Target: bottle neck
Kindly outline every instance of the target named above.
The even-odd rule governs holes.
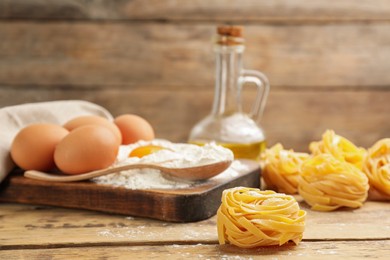
[[[232,114],[238,111],[240,106],[239,103],[239,79],[242,69],[242,54],[244,50],[244,45],[236,45],[230,46],[215,44],[216,64],[215,92],[212,113],[215,115],[227,115]]]

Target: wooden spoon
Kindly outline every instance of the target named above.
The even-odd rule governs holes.
[[[187,181],[199,181],[208,179],[224,171],[231,165],[232,161],[222,161],[214,163],[196,166],[180,168],[172,168],[163,166],[156,164],[146,164],[142,163],[136,164],[131,164],[114,167],[101,170],[98,170],[86,173],[74,175],[57,175],[38,171],[34,170],[29,170],[24,173],[24,176],[28,178],[39,180],[55,182],[70,182],[86,180],[96,177],[131,169],[142,169],[147,168],[160,170],[164,177],[171,179],[177,179]]]

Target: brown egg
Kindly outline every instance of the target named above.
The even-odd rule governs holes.
[[[94,124],[92,125],[99,125],[104,126],[108,128],[116,135],[119,142],[120,144],[122,141],[122,136],[120,131],[116,125],[112,122],[105,118],[98,116],[90,115],[86,115],[88,116],[80,116],[72,119],[64,124],[63,126],[70,131],[82,126]]]
[[[117,136],[110,130],[106,127],[99,125],[86,125],[73,130],[57,145],[54,154],[54,159],[57,166],[61,171],[67,174],[78,174],[87,172],[106,168],[115,162],[118,151],[120,145],[117,140]]]
[[[25,170],[33,170],[48,171],[55,167],[54,160],[54,152],[57,145],[69,132],[69,131],[59,125],[44,123],[38,123],[29,125],[19,131],[15,137],[11,146],[11,156],[16,165]]]
[[[129,144],[134,143],[140,140],[148,141],[154,139],[155,137],[154,131],[151,125],[143,118],[139,116],[130,114],[125,114],[119,116],[115,118],[114,122],[119,129],[122,135],[122,144]]]

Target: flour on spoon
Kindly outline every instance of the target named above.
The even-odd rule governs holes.
[[[116,163],[112,166],[116,166],[134,163],[154,163],[173,168],[179,168],[203,165],[226,160],[234,160],[233,154],[230,150],[215,144],[208,144],[201,146],[190,144],[178,143],[174,143],[164,140],[154,140],[152,141],[142,141],[129,145],[122,145],[119,151]],[[186,188],[198,184],[165,179],[161,174],[159,170],[149,169],[137,169],[135,170],[129,170],[95,178],[92,180],[98,183],[127,188],[128,189],[175,189]],[[129,153],[136,148],[147,145],[160,146],[166,148],[140,158],[136,157],[128,157]],[[232,177],[238,175],[237,169],[244,166],[238,161],[234,161],[231,166],[227,170],[211,179],[231,176]]]

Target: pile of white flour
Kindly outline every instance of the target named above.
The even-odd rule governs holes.
[[[200,146],[191,144],[178,143],[174,143],[164,140],[154,140],[152,141],[142,141],[129,145],[125,145],[121,146],[118,154],[117,161],[113,166],[135,163],[155,163],[174,168],[188,167],[202,165],[225,160],[234,160],[233,154],[229,149],[213,144],[208,144],[204,146]],[[170,180],[163,177],[159,170],[149,169],[140,169],[138,170],[129,170],[95,178],[93,179],[96,183],[128,188],[129,189],[170,189],[187,188],[200,183],[192,183]],[[160,146],[166,148],[147,155],[141,158],[135,157],[128,157],[129,153],[137,147],[151,145]],[[231,177],[237,176],[239,171],[245,170],[246,166],[237,161],[233,161],[232,165],[224,172],[212,178],[213,179]]]

